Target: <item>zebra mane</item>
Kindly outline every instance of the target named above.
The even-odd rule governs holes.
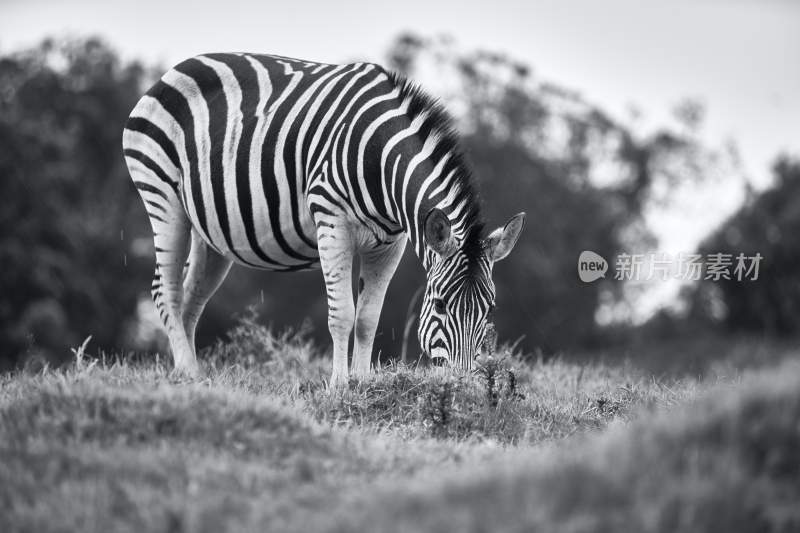
[[[398,89],[400,98],[408,103],[407,115],[412,119],[424,114],[426,123],[439,136],[439,152],[450,154],[443,175],[453,170],[455,183],[460,192],[459,197],[467,204],[462,219],[464,235],[462,250],[470,260],[475,260],[483,253],[482,235],[485,224],[481,215],[481,202],[472,172],[461,148],[459,135],[454,125],[454,121],[439,99],[431,96],[417,83],[396,72],[387,72],[391,83]]]

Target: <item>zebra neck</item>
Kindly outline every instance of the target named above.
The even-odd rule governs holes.
[[[445,212],[451,224],[451,231],[459,245],[463,245],[480,219],[480,209],[471,183],[465,180],[463,172],[460,168],[447,167],[448,157],[443,157],[437,162],[432,162],[428,159],[415,166],[414,160],[424,156],[425,150],[421,150],[414,155],[407,157],[408,162],[403,166],[403,156],[397,158],[392,166],[386,173],[387,210],[389,215],[405,232],[427,272],[436,261],[436,254],[429,249],[425,243],[424,230],[425,220],[432,209],[437,208]]]
[[[445,212],[450,220],[452,233],[461,244],[477,233],[471,229],[479,225],[480,215],[479,204],[469,171],[458,149],[455,136],[443,120],[429,109],[424,112],[382,124],[381,137],[388,139],[378,152],[363,151],[365,158],[364,169],[380,167],[381,187],[367,188],[376,208],[374,215],[387,225],[404,231],[425,268],[429,270],[436,260],[427,249],[423,233],[424,223],[431,209],[438,208]],[[408,111],[409,99],[400,102],[396,110],[387,111],[383,116],[404,116]]]

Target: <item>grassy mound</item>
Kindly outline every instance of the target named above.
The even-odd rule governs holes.
[[[704,531],[713,532],[800,531],[800,379],[800,364],[786,362],[781,368],[753,376],[734,389],[715,389],[701,400],[674,411],[614,428],[604,434],[590,436],[564,449],[551,449],[545,453],[520,452],[511,458],[438,479],[426,479],[354,502],[339,513],[333,531],[480,531],[651,532]]]
[[[399,366],[386,368],[339,394],[324,387],[330,365],[302,332],[277,335],[246,320],[222,343],[202,354],[208,378],[191,382],[175,381],[157,357],[88,357],[81,349],[70,368],[0,375],[0,531],[132,531],[454,531],[612,531],[731,530],[796,524],[792,498],[796,498],[798,426],[798,369],[791,366],[728,390],[718,388],[704,400],[662,415],[712,386],[714,381],[648,378],[628,366],[580,365],[558,360],[525,363],[512,356],[484,360],[474,374],[442,373]]]
[[[625,376],[604,367],[571,365],[559,360],[531,366],[509,357],[504,359],[487,359],[473,373],[447,372],[392,366],[362,381],[352,380],[348,391],[340,395],[330,395],[320,387],[304,390],[301,395],[309,412],[318,420],[359,427],[374,427],[388,429],[403,437],[430,437],[446,440],[486,440],[504,444],[532,444],[568,436],[580,431],[602,429],[611,420],[629,417],[634,409],[654,405],[670,405],[691,389],[678,386],[678,391],[647,382],[632,372]]]
[[[319,480],[321,488],[337,477],[360,471],[363,460],[358,450],[349,448],[345,439],[309,421],[298,412],[270,398],[263,398],[212,384],[170,384],[167,378],[120,388],[113,383],[130,380],[130,370],[118,367],[110,369],[54,374],[28,379],[27,386],[18,388],[19,395],[5,394],[0,406],[0,519],[4,531],[23,529],[38,531],[128,531],[236,529],[239,518],[249,518],[266,510],[265,525],[280,518],[279,510],[293,507],[297,492],[287,497],[265,497],[290,485],[302,491]],[[319,499],[319,491],[309,490],[305,496]]]
[[[256,392],[273,394],[295,402],[316,420],[327,424],[371,430],[390,431],[403,438],[434,438],[447,441],[484,440],[505,444],[532,444],[568,436],[580,431],[602,429],[611,420],[629,417],[634,410],[643,406],[668,406],[693,393],[694,382],[690,380],[657,381],[631,368],[569,363],[558,359],[530,364],[505,348],[498,351],[498,356],[482,359],[473,373],[446,371],[391,365],[361,381],[353,379],[344,394],[330,394],[326,386],[330,363],[308,339],[303,330],[277,335],[255,322],[252,316],[246,316],[231,333],[229,342],[219,344],[205,354],[211,377]]]

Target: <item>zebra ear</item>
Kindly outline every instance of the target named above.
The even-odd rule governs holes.
[[[514,216],[507,222],[503,228],[499,228],[492,232],[486,239],[486,248],[490,259],[495,262],[504,259],[511,251],[515,245],[524,226],[525,214],[524,212]]]
[[[435,252],[442,257],[448,257],[455,247],[455,240],[451,232],[451,224],[446,214],[441,209],[433,208],[427,213],[424,224],[424,235],[426,244]]]

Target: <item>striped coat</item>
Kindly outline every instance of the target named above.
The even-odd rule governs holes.
[[[483,236],[479,205],[468,169],[458,149],[456,136],[443,109],[410,83],[370,63],[330,65],[275,56],[248,54],[208,54],[184,61],[166,73],[138,102],[125,126],[122,145],[131,176],[142,197],[153,227],[156,261],[153,295],[170,341],[176,370],[192,375],[199,371],[194,350],[194,329],[205,305],[234,263],[281,272],[321,267],[325,278],[329,308],[329,326],[334,346],[332,382],[340,383],[348,376],[348,339],[355,329],[352,370],[357,374],[369,372],[372,346],[384,295],[407,241],[412,245],[429,275],[420,322],[421,345],[435,360],[469,367],[495,301],[490,267],[511,250],[523,225],[522,213],[489,236]],[[361,259],[358,299],[353,301],[351,283],[353,259],[358,254]]]

